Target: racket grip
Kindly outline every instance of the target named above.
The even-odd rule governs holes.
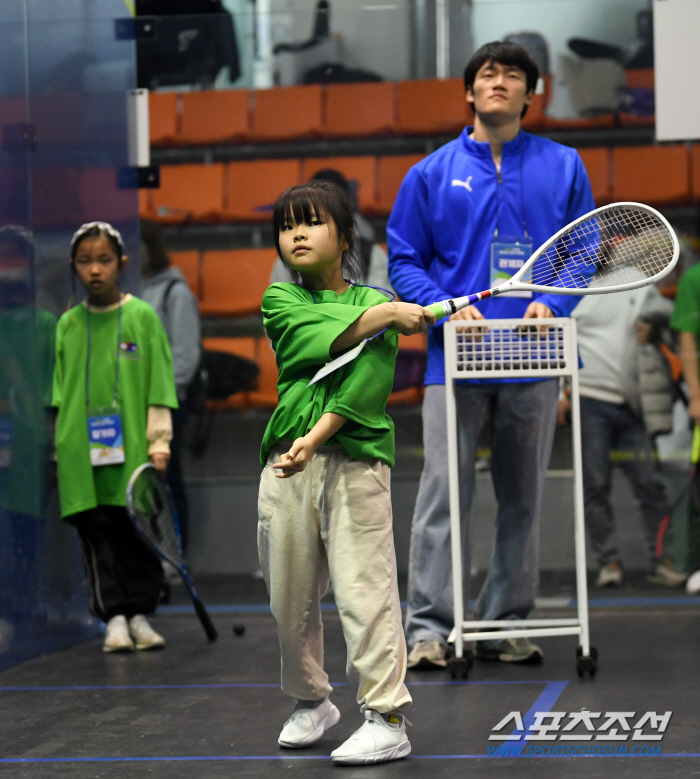
[[[218,634],[202,602],[199,599],[193,600],[194,607],[206,634],[207,638],[210,642],[216,641],[218,637]]]
[[[434,313],[437,321],[449,315],[450,311],[446,306],[444,302],[437,302],[425,307],[426,308]],[[390,327],[385,331],[388,336],[399,334],[399,332],[395,327]]]

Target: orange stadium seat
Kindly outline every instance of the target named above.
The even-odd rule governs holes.
[[[189,221],[210,223],[219,221],[223,218],[224,164],[186,164],[180,165],[160,166],[160,188],[147,191],[148,202],[147,213],[151,218],[164,222],[175,223]]]
[[[641,69],[629,69],[625,70],[625,76],[626,86],[629,88],[638,88],[640,87],[651,90],[655,90],[655,77],[653,68],[645,68]]]
[[[326,94],[324,134],[329,137],[350,137],[388,134],[395,128],[395,105],[396,85],[388,82],[349,84],[332,84],[327,87]]]
[[[692,199],[695,204],[700,200],[700,144],[696,143],[691,147],[691,167],[692,189]]]
[[[256,90],[253,94],[252,133],[254,140],[288,140],[320,137],[322,133],[322,87],[318,85],[303,85],[263,90]]]
[[[169,255],[172,265],[179,268],[182,272],[188,285],[196,298],[200,298],[200,264],[201,256],[198,250],[170,252]]]
[[[548,130],[572,130],[605,129],[614,128],[616,124],[616,117],[612,112],[595,117],[558,120],[545,115],[543,122],[543,129]]]
[[[448,132],[459,132],[468,122],[468,118],[463,80],[458,78],[444,80],[430,79],[403,81],[398,84],[398,131],[403,134],[418,134]]]
[[[376,158],[372,156],[362,157],[344,157],[310,158],[302,161],[302,180],[307,181],[320,170],[328,168],[336,169],[345,176],[348,181],[357,183],[357,199],[359,210],[363,212],[371,212],[376,209],[375,183],[376,179]]]
[[[382,214],[388,214],[392,208],[399,188],[410,168],[424,158],[424,155],[416,154],[412,155],[385,156],[378,160],[379,165],[377,211]]]
[[[260,372],[258,376],[256,388],[249,393],[249,401],[252,408],[259,408],[272,409],[276,407],[278,400],[277,384],[278,371],[275,354],[267,337],[258,339],[258,350],[257,363]]]
[[[626,86],[631,89],[640,88],[651,90],[655,89],[654,68],[645,68],[643,69],[633,69],[625,70],[625,76]],[[652,126],[655,124],[655,116],[640,116],[633,114],[622,112],[619,115],[620,126],[625,127]]]
[[[242,316],[259,313],[263,294],[268,285],[273,264],[277,258],[277,251],[273,248],[268,249],[245,249],[204,252],[202,267],[202,290],[200,310],[203,315],[233,316]]]
[[[610,157],[608,148],[585,148],[577,150],[586,169],[591,185],[593,195],[596,205],[601,205],[610,202]]]
[[[179,95],[174,92],[161,93],[155,92],[149,92],[149,127],[150,141],[153,146],[166,146],[176,143],[178,139],[178,121]]]
[[[677,205],[687,203],[690,195],[690,182],[689,157],[687,148],[681,144],[658,146],[614,147],[612,151],[613,186],[612,197],[613,201],[635,201],[660,206]]]
[[[287,160],[267,160],[232,162],[228,164],[228,174],[226,190],[226,206],[225,211],[228,219],[240,221],[250,221],[271,220],[274,203],[279,195],[287,188],[300,183],[301,179],[301,165],[297,158]]]
[[[399,334],[399,350],[427,351],[427,346],[428,342],[427,333],[419,333],[412,335],[407,335]]]
[[[179,140],[185,144],[207,144],[240,142],[249,136],[249,94],[247,90],[209,90],[197,92],[190,92],[182,94],[182,127]]]

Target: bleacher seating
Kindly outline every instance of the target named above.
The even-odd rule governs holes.
[[[591,185],[594,200],[597,206],[603,205],[610,201],[610,158],[609,149],[605,148],[585,148],[579,150],[579,154],[586,169]]]
[[[259,313],[263,293],[268,286],[272,267],[277,257],[277,251],[273,249],[244,249],[204,252],[202,266],[202,277],[200,307],[201,314],[230,317],[242,316]]]
[[[398,155],[379,158],[376,211],[381,214],[389,214],[391,210],[399,188],[410,168],[422,159],[424,155]]]
[[[181,141],[178,130],[179,109],[180,97],[177,93],[173,92],[160,93],[152,91],[149,95],[149,129],[151,145],[156,146],[168,146]]]
[[[397,127],[399,132],[405,134],[429,134],[458,132],[466,125],[468,118],[464,86],[462,78],[428,79],[398,82],[398,118]]]
[[[254,91],[252,115],[252,139],[260,141],[272,141],[310,139],[321,137],[322,131],[322,87],[318,85],[305,85]]]
[[[612,201],[636,201],[657,206],[681,205],[688,202],[690,195],[690,184],[689,155],[687,147],[681,144],[672,145],[619,147],[612,148]]]
[[[189,287],[198,300],[201,296],[201,252],[196,250],[172,252],[170,254],[171,264],[181,270]]]
[[[330,138],[357,137],[388,134],[394,131],[396,126],[395,107],[395,85],[390,82],[343,84],[329,85],[326,90],[325,119],[323,130],[325,136]]]
[[[221,221],[224,211],[223,197],[224,177],[224,164],[217,163],[206,165],[190,164],[160,166],[160,188],[147,190],[145,200],[146,216],[165,223],[210,222]]]
[[[297,159],[289,160],[265,160],[232,162],[228,164],[225,200],[225,216],[228,221],[271,221],[274,204],[280,193],[289,187],[302,183],[301,162]]]
[[[227,90],[225,91],[204,91],[184,93],[182,97],[182,106],[181,129],[179,136],[180,143],[188,145],[227,143],[237,143],[247,139],[249,135],[249,96],[246,90]]]

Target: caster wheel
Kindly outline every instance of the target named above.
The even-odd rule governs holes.
[[[466,680],[473,663],[473,654],[470,652],[466,652],[463,658],[452,658],[449,662],[449,669],[451,678],[457,680]]]
[[[587,672],[590,677],[595,677],[597,668],[598,652],[596,648],[592,646],[590,648],[590,655],[586,657],[582,655],[582,649],[579,645],[577,649],[576,658],[576,667],[578,676],[583,677]]]
[[[233,633],[238,637],[240,637],[244,635],[246,629],[244,624],[234,624],[232,630],[233,628]]]

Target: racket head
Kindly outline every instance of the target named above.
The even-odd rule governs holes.
[[[179,568],[183,568],[183,558],[178,518],[171,492],[167,482],[158,473],[152,463],[145,463],[136,469],[128,482],[126,494],[126,508],[137,530],[145,541],[158,555]]]
[[[618,202],[598,208],[576,219],[546,241],[511,279],[497,288],[499,293],[514,288],[574,295],[600,294],[637,288],[658,282],[674,268],[678,260],[680,250],[677,236],[665,217],[650,206],[632,202]]]

